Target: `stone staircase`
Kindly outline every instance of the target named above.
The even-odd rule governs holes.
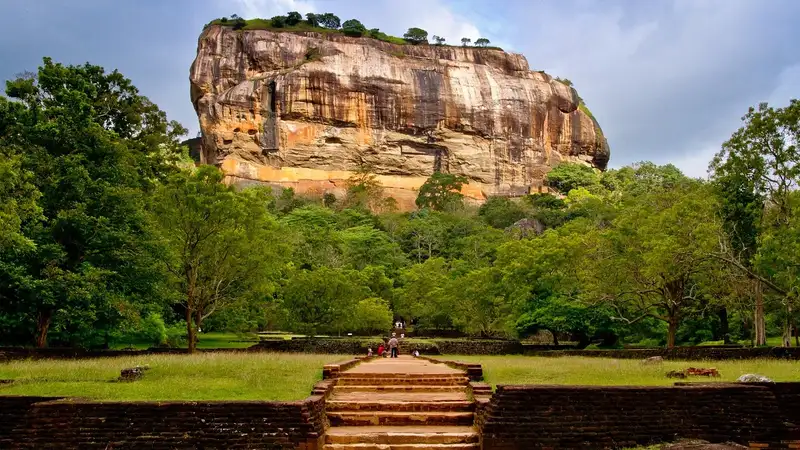
[[[480,448],[479,436],[473,427],[474,419],[474,403],[468,396],[469,379],[462,373],[442,365],[403,356],[395,359],[379,359],[365,363],[353,370],[341,373],[333,392],[326,403],[326,414],[331,425],[325,437],[324,450],[414,450],[431,449],[454,450],[476,450]]]

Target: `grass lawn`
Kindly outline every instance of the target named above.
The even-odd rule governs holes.
[[[767,359],[721,361],[665,361],[661,364],[651,365],[644,365],[638,360],[611,359],[588,357],[559,357],[555,358],[520,356],[457,356],[445,356],[441,358],[482,364],[486,381],[494,386],[498,384],[560,384],[583,385],[671,385],[676,381],[683,381],[665,377],[665,372],[672,370],[681,370],[689,367],[710,368],[718,368],[721,378],[712,378],[711,381],[734,381],[743,374],[752,373],[764,375],[776,381],[800,381],[800,361],[773,360]],[[691,377],[684,381],[709,381],[704,377]]]
[[[0,379],[14,379],[15,383],[0,386],[0,395],[33,395],[82,397],[101,400],[249,400],[286,401],[303,399],[309,394],[315,382],[320,381],[324,364],[344,360],[346,356],[336,355],[253,353],[242,354],[220,353],[206,353],[193,355],[155,355],[136,357],[102,358],[83,360],[31,360],[0,363]],[[114,382],[122,369],[145,364],[150,366],[143,379],[135,382]]]

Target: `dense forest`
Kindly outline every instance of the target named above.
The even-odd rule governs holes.
[[[123,75],[90,65],[64,66],[46,58],[37,72],[6,83],[6,97],[0,97],[0,275],[0,344],[102,347],[135,335],[157,344],[196,343],[196,330],[283,330],[308,334],[385,333],[396,318],[407,320],[420,333],[457,332],[486,337],[527,337],[544,332],[585,345],[618,346],[627,343],[668,346],[715,341],[744,341],[763,346],[768,336],[782,336],[783,345],[791,345],[800,288],[800,165],[800,102],[793,100],[784,109],[761,105],[750,110],[710,165],[709,181],[687,178],[676,167],[645,162],[601,173],[581,164],[561,164],[547,175],[552,192],[515,199],[495,197],[478,206],[467,203],[458,190],[468,179],[437,172],[420,188],[415,212],[398,212],[368,167],[361,167],[348,181],[344,198],[325,193],[300,197],[289,188],[277,193],[266,187],[237,188],[223,183],[223,174],[216,167],[194,165],[179,139],[187,131],[141,94]]]

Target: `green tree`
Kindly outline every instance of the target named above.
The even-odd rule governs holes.
[[[416,201],[417,208],[429,208],[437,211],[441,211],[457,209],[463,205],[463,194],[460,192],[463,185],[468,183],[468,179],[464,176],[450,174],[439,172],[435,172],[420,188]]]
[[[279,16],[275,16],[270,19],[270,23],[271,27],[276,28],[283,28],[287,26],[287,21],[286,16],[277,15]]]
[[[431,258],[421,264],[417,264],[408,268],[401,273],[400,278],[401,287],[396,294],[395,313],[409,321],[417,321],[417,328],[439,330],[454,329],[457,319],[454,313],[457,307],[454,297],[445,294],[449,278],[449,269],[446,262],[443,258]]]
[[[264,206],[269,201],[262,190],[236,191],[234,187],[222,184],[223,174],[218,168],[204,165],[193,174],[180,173],[156,193],[153,203],[153,213],[161,238],[167,249],[161,258],[166,269],[171,275],[185,313],[189,351],[193,352],[196,347],[196,331],[210,315],[241,302],[262,301],[274,290],[276,278],[285,249],[281,244],[283,234]]]
[[[484,204],[478,209],[478,215],[489,225],[495,228],[505,229],[526,216],[526,212],[518,202],[513,201],[507,197],[492,196],[488,198]]]
[[[408,42],[414,45],[423,44],[428,44],[428,32],[419,28],[409,28],[403,37]]]
[[[382,334],[391,328],[393,316],[387,301],[380,298],[371,297],[361,300],[356,303],[352,320],[353,330],[364,334]]]
[[[370,291],[358,282],[360,276],[354,271],[322,267],[313,271],[302,270],[290,275],[281,291],[282,303],[288,314],[291,330],[305,333],[312,336],[319,332],[351,330],[351,320],[358,302],[370,296]]]
[[[301,22],[302,20],[302,16],[299,12],[295,11],[294,11],[287,13],[285,21],[286,25],[290,26],[294,26]]]
[[[340,18],[332,13],[324,13],[316,16],[317,19],[320,25],[326,28],[331,29],[339,29],[341,25]]]
[[[436,35],[435,34],[432,38],[436,44],[437,45],[441,46],[442,44],[443,46],[446,41],[447,40],[443,37]]]
[[[567,194],[573,189],[582,187],[591,189],[599,184],[600,178],[598,171],[590,166],[578,163],[561,163],[548,172],[546,178],[548,186],[553,187],[563,194]]]
[[[721,250],[721,258],[744,272],[753,280],[756,291],[755,320],[757,345],[763,345],[766,339],[764,305],[761,291],[763,285],[785,298],[786,317],[791,317],[791,304],[790,293],[794,286],[777,283],[752,266],[749,260],[757,250],[750,237],[740,233],[753,233],[756,219],[759,234],[772,235],[786,231],[790,222],[790,196],[800,180],[800,154],[797,145],[800,135],[800,101],[792,99],[787,107],[775,109],[762,102],[757,109],[752,107],[743,118],[744,125],[727,140],[710,165],[710,170],[717,183],[724,183],[738,195],[726,195],[726,203],[731,206],[727,212],[739,215],[737,235],[733,235],[732,246]],[[789,324],[787,320],[783,335],[789,336]],[[749,245],[747,249],[734,246]]]
[[[353,37],[360,37],[364,35],[367,31],[366,27],[359,21],[355,19],[351,19],[346,21],[342,25],[342,30],[345,35]]]
[[[177,138],[186,131],[174,122],[168,122],[165,114],[147,99],[119,72],[106,73],[100,66],[64,66],[46,58],[36,74],[7,82],[6,94],[15,102],[0,101],[0,143],[5,152],[14,152],[3,164],[12,173],[2,188],[16,200],[2,207],[15,210],[19,220],[12,217],[5,226],[20,227],[15,236],[5,236],[25,245],[12,252],[6,245],[0,251],[0,315],[15,323],[17,333],[28,333],[39,347],[47,345],[50,329],[56,330],[61,343],[72,344],[77,339],[90,346],[124,320],[126,311],[138,311],[158,297],[162,279],[151,257],[152,241],[144,216],[144,197],[153,185],[173,171],[180,154]]]
[[[615,310],[618,319],[630,325],[649,317],[665,322],[668,326],[667,347],[674,347],[678,327],[687,312],[702,300],[702,275],[713,268],[715,260],[711,256],[716,249],[721,226],[716,215],[715,197],[707,186],[692,182],[677,186],[671,190],[642,195],[630,200],[608,228],[603,231],[598,250],[592,257],[596,270],[593,276],[593,295]]]
[[[320,23],[318,15],[313,13],[307,13],[306,16],[306,21],[310,26],[315,27],[319,27]]]
[[[481,47],[485,47],[489,45],[490,43],[490,41],[488,39],[484,38],[480,38],[475,41],[475,45]]]
[[[462,46],[466,47],[467,46],[471,43],[471,39],[469,38],[463,37],[465,38],[461,38],[461,40]]]

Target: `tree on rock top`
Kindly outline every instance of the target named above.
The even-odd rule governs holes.
[[[416,45],[426,43],[428,43],[428,32],[419,28],[409,28],[407,32],[403,36],[406,41],[412,44]]]
[[[488,39],[484,38],[480,38],[475,41],[476,46],[485,47],[489,45],[490,43],[490,41]]]
[[[353,37],[360,37],[366,34],[367,30],[365,26],[359,21],[355,19],[351,19],[344,22],[342,26],[342,30],[345,35]]]
[[[326,28],[333,29],[338,29],[341,25],[340,18],[332,13],[323,13],[325,14],[320,14],[316,16],[318,23],[322,26]]]
[[[416,200],[416,204],[420,209],[424,208],[428,208],[439,211],[451,210],[456,209],[463,204],[463,195],[460,191],[463,185],[468,183],[468,179],[463,176],[436,172],[421,186]]]
[[[286,19],[285,21],[287,25],[292,26],[296,25],[302,21],[302,15],[298,12],[294,11],[287,13]]]

